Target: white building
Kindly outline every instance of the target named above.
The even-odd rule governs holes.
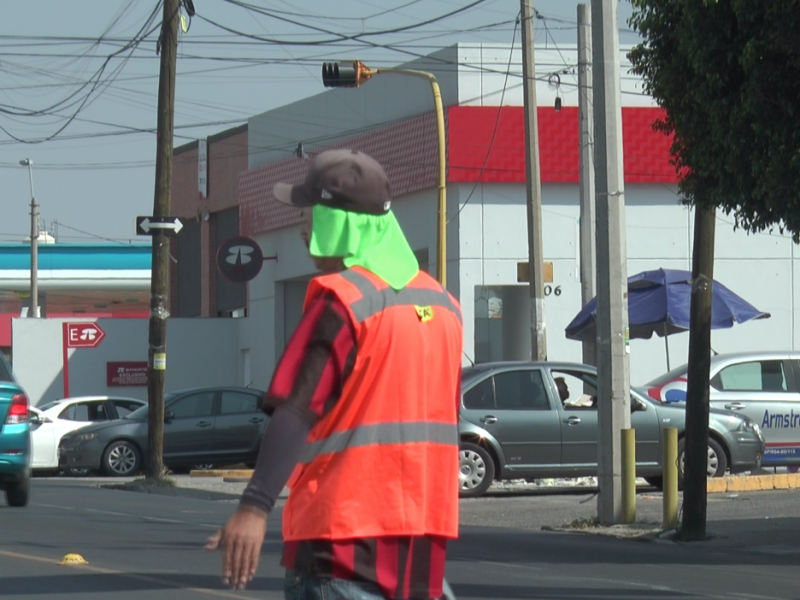
[[[275,202],[271,195],[275,181],[301,182],[309,163],[292,154],[300,141],[308,155],[330,147],[352,147],[367,152],[384,164],[391,179],[395,212],[423,268],[436,272],[436,130],[430,86],[422,80],[388,74],[377,76],[358,89],[335,89],[249,119],[249,165],[239,180],[240,230],[259,241],[265,256],[277,255],[277,261],[266,261],[260,275],[248,285],[249,315],[240,322],[242,376],[259,388],[268,385],[275,363],[300,317],[306,282],[316,272],[299,237],[298,212]],[[464,320],[465,362],[529,357],[529,318],[527,285],[517,281],[517,264],[527,261],[525,166],[520,49],[507,46],[470,44],[450,47],[407,66],[436,73],[446,110],[448,165],[447,287],[461,302]],[[536,48],[543,205],[543,239],[545,260],[554,264],[545,305],[548,357],[553,360],[581,361],[581,344],[565,339],[564,328],[580,310],[577,73],[576,50]],[[641,91],[641,82],[629,72],[624,50],[621,55],[628,275],[659,267],[691,269],[692,213],[679,203],[673,168],[669,164],[669,141],[650,127],[661,111]],[[798,330],[794,317],[797,268],[795,246],[787,235],[734,232],[732,218],[720,214],[717,232],[715,277],[773,318],[713,332],[712,345],[719,352],[762,349],[794,349]],[[642,384],[666,369],[664,341],[656,339],[631,342],[631,384]],[[687,361],[688,333],[669,338],[672,367]],[[562,111],[554,111],[555,96],[562,98]]]

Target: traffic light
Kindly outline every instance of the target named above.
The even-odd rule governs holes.
[[[358,87],[372,77],[372,73],[361,61],[341,61],[337,63],[323,63],[322,68],[322,79],[325,87]]]

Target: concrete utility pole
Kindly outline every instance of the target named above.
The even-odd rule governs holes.
[[[599,412],[598,417],[598,454],[599,474],[598,517],[602,525],[622,523],[621,454],[621,429],[630,427],[629,363],[626,244],[621,105],[617,8],[617,0],[592,0],[593,80],[593,98],[595,122],[596,207],[597,219],[597,331]]]
[[[709,386],[711,351],[711,327],[716,211],[715,207],[704,207],[696,206],[695,213],[690,319],[689,362],[687,389],[683,520],[681,531],[682,538],[687,541],[703,541],[706,536],[707,504],[707,476],[709,409]]]
[[[164,397],[166,366],[166,321],[168,317],[169,269],[169,240],[164,229],[158,229],[152,235],[152,262],[148,365],[148,440],[146,474],[147,480],[158,480],[163,478],[163,457]],[[154,205],[153,215],[157,218],[167,217],[170,213],[172,172],[175,88],[179,14],[180,0],[164,0],[160,47],[161,52],[157,115],[157,142]]]
[[[30,267],[30,308],[27,316],[30,318],[38,318],[38,308],[39,304],[38,299],[38,241],[39,233],[38,220],[39,216],[38,209],[38,205],[35,195],[34,190],[32,169],[33,163],[30,159],[26,158],[19,161],[21,165],[28,166],[31,195],[31,244]]]
[[[524,121],[526,145],[526,177],[528,236],[528,252],[531,323],[531,358],[535,361],[543,361],[547,359],[546,336],[544,314],[544,301],[542,223],[540,171],[534,49],[533,7],[530,0],[521,0],[522,32],[522,57],[524,80],[523,88],[524,98]]]
[[[578,4],[578,22],[579,109],[580,147],[580,262],[581,292],[582,306],[586,305],[596,294],[596,261],[595,247],[596,243],[595,182],[593,130],[594,124],[592,101],[592,63],[591,10],[590,4]],[[583,364],[597,365],[596,340],[583,341]]]

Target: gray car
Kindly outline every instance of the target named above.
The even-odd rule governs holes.
[[[598,432],[597,418],[596,370],[593,366],[570,363],[507,362],[483,364],[464,369],[462,376],[462,402],[459,426],[460,434],[460,491],[462,496],[472,497],[482,495],[495,480],[597,476]],[[679,439],[679,482],[682,482],[684,453],[685,410],[681,407],[661,404],[631,390],[631,425],[636,431],[637,476],[646,478],[652,485],[661,486],[663,428],[677,427]],[[744,415],[712,409],[710,418],[708,462],[708,476],[722,476],[729,470],[734,474],[760,467],[766,444],[757,424]]]
[[[711,357],[709,399],[711,406],[738,412],[751,418],[762,427],[766,441],[765,466],[800,465],[800,352],[752,352],[720,355]],[[667,403],[684,403],[686,398],[686,383],[687,367],[684,365],[644,385],[643,392],[656,400]]]
[[[167,394],[165,398],[165,411],[163,456],[165,465],[171,468],[209,466],[216,464],[255,463],[260,443],[268,418],[261,410],[265,392],[249,388],[219,387],[183,390]],[[142,466],[147,448],[148,430],[148,406],[144,406],[121,419],[89,425],[62,437],[59,447],[59,467],[64,468],[86,468],[99,471],[112,476],[128,476],[136,474]]]

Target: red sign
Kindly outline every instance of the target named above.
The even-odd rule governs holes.
[[[96,322],[70,322],[65,323],[66,343],[66,348],[94,348],[98,346],[105,336],[105,333]]]
[[[147,386],[148,365],[146,361],[143,362],[107,362],[107,387],[124,387]]]

